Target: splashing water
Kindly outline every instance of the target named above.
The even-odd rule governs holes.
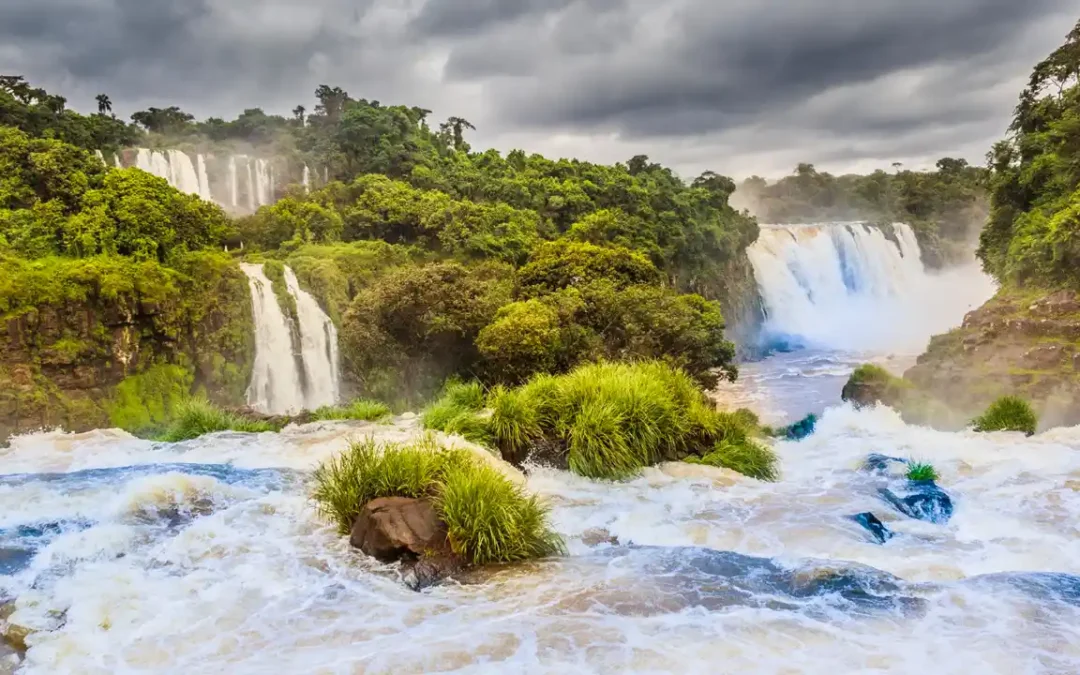
[[[985,302],[994,292],[993,282],[974,263],[939,273],[930,273],[923,269],[919,247],[911,228],[903,224],[893,224],[894,242],[879,228],[859,223],[837,223],[824,225],[763,226],[759,238],[748,250],[767,315],[764,329],[768,337],[815,348],[847,350],[901,350],[911,354],[923,350],[930,336],[957,325],[965,312]]]
[[[393,571],[355,552],[314,511],[304,492],[303,473],[357,434],[397,440],[415,433],[415,419],[380,425],[335,422],[288,428],[283,434],[217,434],[175,445],[150,443],[108,430],[79,435],[55,433],[17,437],[0,458],[13,476],[0,477],[0,530],[48,520],[64,523],[38,542],[28,566],[0,579],[0,593],[16,598],[13,623],[35,629],[23,669],[29,674],[264,672],[347,673],[808,673],[1074,674],[1080,666],[1080,594],[1080,578],[1033,573],[1080,573],[1080,429],[1058,429],[1029,439],[1013,434],[950,434],[906,426],[892,411],[834,408],[805,442],[778,444],[785,474],[781,483],[765,484],[707,467],[664,465],[624,484],[592,482],[550,469],[535,469],[527,483],[553,503],[555,527],[569,539],[569,557],[492,571],[480,584],[447,584],[419,594],[405,589]],[[931,460],[958,504],[955,517],[945,526],[904,519],[876,498],[870,477],[855,469],[869,451]],[[871,542],[846,515],[873,510],[899,535],[883,546]],[[602,528],[635,547],[585,544],[591,529]],[[831,587],[833,569],[848,569],[860,588]],[[734,551],[752,558],[687,547]]]
[[[304,408],[305,399],[301,378],[293,348],[292,329],[260,264],[243,263],[240,267],[248,277],[253,304],[256,345],[256,354],[247,395],[248,403],[256,410],[273,414],[298,412]]]

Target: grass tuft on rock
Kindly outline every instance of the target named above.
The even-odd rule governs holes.
[[[205,398],[197,397],[185,400],[179,405],[175,417],[159,440],[170,442],[175,442],[192,439],[206,434],[223,431],[256,432],[277,431],[276,427],[267,422],[251,420],[222,409]]]
[[[938,481],[939,475],[931,463],[909,461],[906,476],[908,480],[917,481]]]
[[[974,430],[978,432],[1009,431],[1018,431],[1030,436],[1035,433],[1038,422],[1037,416],[1029,403],[1020,397],[1012,396],[1004,396],[994,401],[983,414],[973,420]]]
[[[492,444],[492,437],[488,418],[480,412],[484,409],[486,396],[483,386],[478,382],[449,381],[444,387],[440,397],[423,411],[421,421],[425,428],[458,435],[472,442],[485,445]]]
[[[570,470],[584,477],[615,480],[632,477],[645,467],[663,461],[715,453],[719,443],[727,441],[723,452],[715,457],[752,476],[770,480],[777,476],[775,455],[763,444],[747,440],[757,428],[757,418],[748,411],[718,413],[691,377],[684,372],[660,361],[629,363],[601,363],[582,366],[562,376],[538,375],[514,390],[495,389],[489,397],[490,425],[494,441],[505,457],[520,460],[524,449],[538,442],[563,447]]]
[[[564,541],[550,528],[548,506],[492,467],[479,461],[467,450],[442,447],[433,437],[427,436],[408,445],[380,444],[371,439],[355,442],[344,452],[317,467],[313,475],[312,496],[320,512],[335,523],[340,533],[347,534],[364,504],[373,499],[392,496],[431,499],[440,517],[447,525],[452,550],[472,564],[517,561],[564,553]]]
[[[346,405],[332,406],[324,406],[315,410],[312,415],[313,420],[343,420],[376,421],[383,419],[391,415],[391,410],[387,405],[381,402],[369,399],[357,399]]]

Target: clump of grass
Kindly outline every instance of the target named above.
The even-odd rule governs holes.
[[[451,545],[455,553],[476,564],[518,561],[565,553],[564,541],[549,527],[549,508],[534,495],[528,495],[522,487],[512,482],[493,467],[473,462],[457,466],[446,474],[445,481],[436,499],[436,507],[448,528]]]
[[[384,403],[369,399],[357,399],[346,405],[338,406],[324,406],[317,409],[313,412],[313,420],[344,420],[377,421],[389,416],[391,412],[390,408]]]
[[[974,430],[978,432],[1007,431],[1020,431],[1031,437],[1035,432],[1038,422],[1037,416],[1029,403],[1020,397],[1012,396],[1006,396],[998,399],[992,403],[982,415],[973,420]]]
[[[176,442],[195,438],[210,433],[228,430],[253,433],[279,430],[275,426],[267,422],[251,420],[224,410],[202,397],[195,397],[184,401],[179,405],[176,415],[160,439],[167,442]]]
[[[370,439],[354,443],[343,453],[320,465],[314,472],[312,496],[322,514],[336,523],[340,533],[347,534],[364,504],[375,498],[393,496],[431,499],[440,517],[448,527],[450,544],[455,553],[474,564],[518,561],[565,552],[563,541],[550,527],[548,506],[492,467],[478,461],[467,450],[442,448],[430,435],[409,445],[379,444]]]
[[[482,385],[478,382],[450,381],[445,385],[440,397],[423,411],[421,420],[424,427],[446,433],[459,435],[467,440],[480,444],[489,445],[493,442],[488,418],[481,414],[485,404],[486,395]]]
[[[318,466],[313,474],[314,489],[312,495],[321,513],[335,522],[342,534],[348,533],[362,506],[373,499],[389,496],[417,498],[431,495],[450,466],[471,461],[467,451],[459,449],[443,450],[429,435],[410,445],[378,444],[371,438],[350,444],[347,450]]]
[[[739,441],[724,440],[717,443],[711,451],[699,457],[690,457],[684,460],[688,463],[705,465],[730,469],[747,476],[765,481],[776,481],[779,477],[776,454],[763,444],[749,439]]]
[[[918,481],[938,481],[939,475],[931,463],[913,461],[908,463],[908,469],[906,474],[907,480]]]
[[[664,460],[711,453],[719,442],[727,440],[736,445],[757,428],[757,417],[747,410],[719,414],[687,373],[661,362],[603,363],[582,366],[562,376],[539,375],[515,390],[495,389],[490,397],[492,437],[505,457],[521,458],[522,449],[539,438],[564,446],[570,471],[590,478],[621,479],[635,475],[642,468]],[[732,464],[752,470],[755,476],[775,476],[775,457],[761,443],[743,443],[742,453],[748,458],[753,456],[758,467],[750,468],[750,462],[730,460]]]

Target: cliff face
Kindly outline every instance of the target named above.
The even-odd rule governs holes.
[[[914,386],[970,418],[979,413],[998,396],[1012,394],[1027,398],[1040,414],[1043,426],[1080,424],[1080,294],[1070,291],[1031,293],[1003,290],[989,302],[967,315],[961,327],[932,339],[928,349],[904,375]]]
[[[143,263],[77,261],[47,272],[64,276],[56,282],[64,291],[9,304],[6,312],[0,313],[0,444],[14,433],[59,426],[72,431],[122,424],[130,428],[148,427],[161,421],[170,403],[197,389],[224,404],[242,404],[254,354],[252,313],[246,278],[234,262],[216,253],[191,254],[174,269]],[[29,264],[13,285],[25,292],[34,282]]]

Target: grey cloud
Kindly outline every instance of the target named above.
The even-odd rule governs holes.
[[[1035,62],[1059,44],[1077,19],[1075,0],[571,0],[0,0],[0,71],[26,74],[34,83],[68,96],[74,106],[93,109],[93,95],[105,91],[122,115],[148,105],[178,105],[200,116],[233,116],[246,106],[284,113],[299,103],[310,106],[316,84],[340,85],[357,96],[432,108],[436,118],[462,114],[476,124],[473,146],[524,149],[613,161],[643,152],[690,174],[709,167],[736,175],[785,172],[797,161],[812,161],[833,171],[899,160],[929,164],[942,154],[964,152],[974,162],[1004,130],[1021,85]]]

